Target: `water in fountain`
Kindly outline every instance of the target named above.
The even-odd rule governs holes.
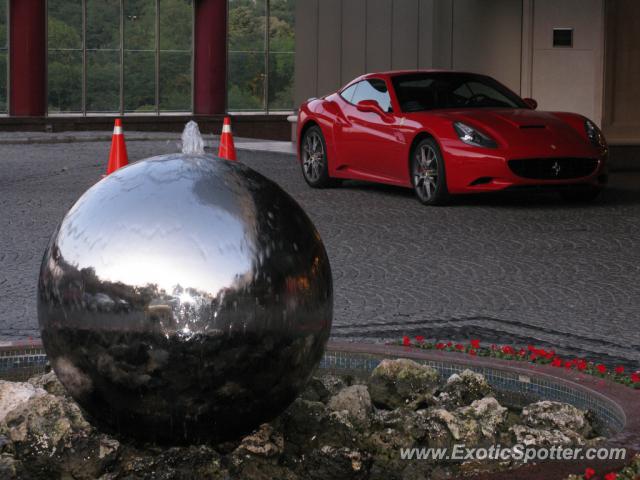
[[[190,155],[200,155],[204,154],[204,142],[199,129],[198,124],[194,121],[189,121],[184,128],[182,135],[182,153]]]

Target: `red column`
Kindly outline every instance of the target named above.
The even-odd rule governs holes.
[[[227,42],[227,0],[196,0],[194,5],[195,9],[194,54],[194,114],[221,114],[226,112],[226,98]]]
[[[47,51],[46,32],[46,0],[10,0],[10,17],[9,21],[10,29],[9,47],[10,65],[10,115],[21,116],[43,116],[46,112],[46,55]]]

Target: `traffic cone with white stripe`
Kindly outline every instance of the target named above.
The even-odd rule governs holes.
[[[228,160],[233,161],[237,160],[235,148],[232,135],[230,117],[225,117],[223,125],[222,133],[220,138],[220,142],[218,154],[219,158]]]
[[[128,157],[123,132],[121,119],[117,118],[115,122],[109,159],[106,175],[109,175],[118,169],[127,165],[128,165]]]

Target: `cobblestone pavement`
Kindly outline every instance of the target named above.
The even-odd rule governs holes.
[[[566,205],[552,195],[500,195],[460,197],[449,207],[423,208],[406,189],[351,183],[335,189],[313,190],[305,185],[292,156],[272,153],[239,152],[239,159],[279,183],[300,202],[315,222],[326,245],[332,264],[335,288],[334,338],[373,341],[396,339],[405,334],[457,339],[478,338],[493,342],[535,343],[578,354],[637,366],[640,361],[640,177],[639,173],[619,173],[613,176],[611,188],[596,203],[586,206]],[[0,340],[15,340],[38,335],[35,299],[35,288],[40,259],[52,230],[80,194],[100,177],[106,161],[109,142],[0,146]],[[176,151],[176,141],[131,142],[128,146],[131,160]]]

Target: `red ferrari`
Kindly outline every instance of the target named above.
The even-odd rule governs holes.
[[[451,194],[486,192],[517,188],[550,187],[558,189],[566,200],[583,201],[594,199],[607,183],[607,144],[599,128],[589,119],[574,113],[535,111],[537,104],[533,99],[523,99],[493,78],[484,75],[447,71],[400,71],[368,74],[355,79],[337,92],[318,99],[310,99],[300,107],[298,119],[298,153],[304,178],[311,187],[326,187],[341,178],[383,183],[413,188],[419,200],[426,205],[444,204]]]

